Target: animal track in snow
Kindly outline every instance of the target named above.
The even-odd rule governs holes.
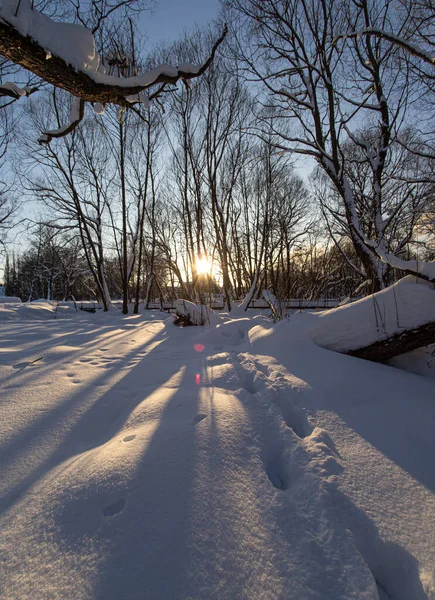
[[[256,387],[255,382],[255,374],[251,373],[245,375],[244,382],[244,386],[247,391],[252,395],[254,395],[259,391]]]
[[[303,439],[307,437],[312,434],[312,429],[305,414],[301,409],[293,407],[289,404],[282,405],[282,412],[284,420],[286,424],[299,438]]]
[[[133,441],[136,437],[136,435],[129,435],[123,438],[123,442],[129,442]]]
[[[288,489],[288,485],[287,478],[283,472],[282,466],[280,460],[272,460],[267,463],[266,469],[266,473],[269,479],[275,488],[283,491]]]
[[[199,423],[203,420],[209,415],[201,413],[197,415],[196,416],[194,419],[194,423],[195,425]]]
[[[106,517],[110,517],[115,515],[122,511],[125,506],[126,502],[125,498],[120,498],[120,499],[113,503],[106,505],[102,510],[103,515]]]

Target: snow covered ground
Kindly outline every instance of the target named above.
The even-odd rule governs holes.
[[[118,313],[76,313],[70,307],[36,303],[0,306],[0,597],[10,600],[89,599],[176,599],[435,600],[435,380],[389,366],[374,364],[317,347],[309,335],[319,315],[301,313],[275,325],[262,316],[227,319],[217,326],[178,329],[167,315],[157,312],[123,317]]]

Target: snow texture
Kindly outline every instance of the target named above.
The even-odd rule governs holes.
[[[0,596],[9,600],[100,599],[158,600],[250,599],[333,600],[435,600],[435,473],[433,469],[435,413],[434,381],[384,365],[374,364],[317,347],[311,336],[321,317],[301,312],[275,325],[263,317],[223,318],[217,326],[178,328],[162,313],[152,311],[139,315],[76,312],[71,304],[2,304],[0,310],[9,313],[0,330],[0,380],[2,415],[0,422]]]
[[[96,72],[100,63],[100,58],[95,49],[94,39],[92,33],[81,25],[58,22],[54,21],[37,10],[33,10],[30,0],[0,0],[0,18],[10,24],[19,31],[22,35],[31,37],[42,47],[52,54],[60,57],[67,63],[72,65],[75,69],[87,72]]]

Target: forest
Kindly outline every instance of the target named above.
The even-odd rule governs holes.
[[[6,294],[26,300],[96,299],[108,310],[113,299],[122,299],[124,313],[151,302],[182,298],[198,302],[214,294],[223,296],[227,310],[249,293],[258,298],[265,289],[281,300],[354,299],[382,290],[408,273],[433,281],[435,210],[434,196],[433,75],[433,8],[431,0],[412,2],[330,0],[289,2],[235,0],[222,3],[221,23],[189,31],[179,42],[144,53],[142,36],[135,25],[135,15],[146,7],[138,3],[94,2],[83,8],[71,2],[51,2],[44,10],[57,26],[62,19],[84,24],[93,32],[93,41],[107,76],[127,82],[162,65],[203,65],[200,75],[192,71],[130,90],[121,98],[79,94],[79,78],[65,70],[59,80],[55,61],[64,59],[43,55],[44,81],[38,68],[0,46],[1,109],[0,155],[1,159],[0,218]],[[14,3],[3,0],[2,12]]]

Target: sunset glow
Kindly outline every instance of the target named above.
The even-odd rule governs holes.
[[[203,256],[201,257],[197,257],[196,262],[196,266],[197,272],[199,275],[203,275],[211,272],[212,267],[212,263],[211,262],[207,257],[208,256]]]

